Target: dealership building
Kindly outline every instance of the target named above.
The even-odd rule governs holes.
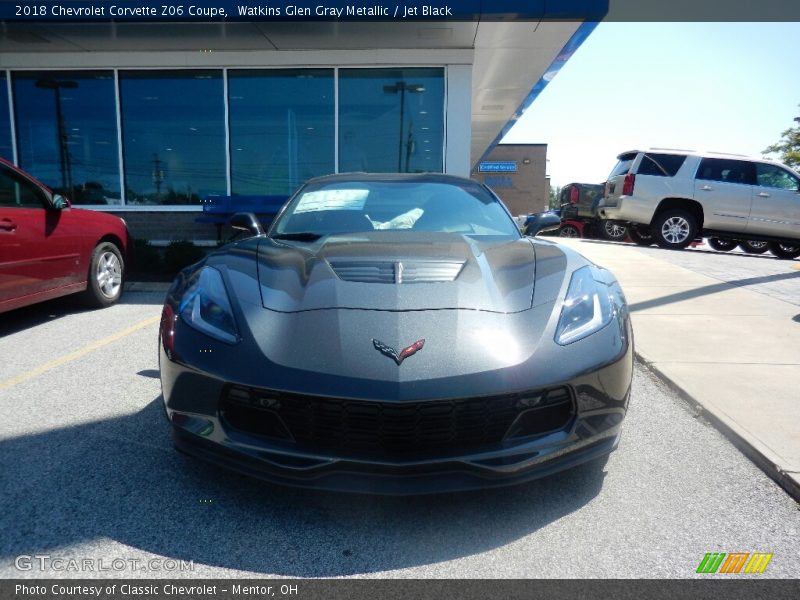
[[[134,236],[161,242],[177,239],[215,240],[218,232],[201,218],[204,204],[219,196],[285,198],[307,178],[335,172],[441,172],[466,176],[478,173],[502,137],[594,28],[594,23],[579,20],[350,22],[336,21],[271,22],[4,22],[0,31],[0,154],[72,200],[74,205],[112,212],[125,217]],[[514,212],[526,212],[524,199],[513,201]],[[544,165],[541,149],[531,148],[537,165]]]

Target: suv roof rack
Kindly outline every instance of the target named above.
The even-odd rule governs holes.
[[[721,156],[727,156],[745,158],[749,159],[754,157],[744,154],[724,152],[712,151],[707,151],[706,154],[711,154]]]
[[[669,148],[659,147],[652,147],[648,150],[653,151],[670,151],[674,152],[693,153],[697,150],[687,149]]]

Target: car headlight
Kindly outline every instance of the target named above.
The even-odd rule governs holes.
[[[194,328],[216,339],[229,343],[238,343],[239,337],[230,302],[220,272],[212,267],[204,267],[193,275],[193,280],[182,297],[178,311],[185,322]]]
[[[607,284],[595,278],[595,271],[590,265],[579,269],[573,273],[562,308],[554,340],[561,345],[566,345],[582,339],[603,328],[611,321],[614,314],[614,309],[609,293],[609,288]]]

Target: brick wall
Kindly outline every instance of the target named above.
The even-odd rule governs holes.
[[[549,202],[549,182],[546,176],[546,164],[547,144],[500,144],[486,157],[485,162],[516,162],[518,171],[511,173],[482,173],[476,169],[472,174],[472,179],[486,183],[502,199],[514,216],[541,212],[547,210]]]

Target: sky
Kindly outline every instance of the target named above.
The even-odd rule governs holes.
[[[502,143],[547,143],[551,187],[574,182],[598,183],[606,180],[620,152],[640,148],[672,148],[704,150],[760,156],[763,149],[779,140],[783,131],[797,124],[792,120],[800,115],[800,23],[600,23],[505,137]]]

